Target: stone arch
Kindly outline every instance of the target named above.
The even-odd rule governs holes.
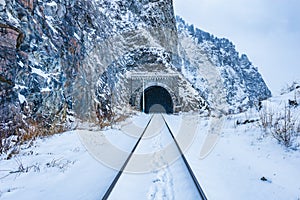
[[[144,112],[147,113],[165,113],[170,114],[174,113],[174,106],[172,98],[169,92],[164,88],[160,86],[153,86],[146,88],[141,96],[140,103],[140,107],[144,107]]]
[[[175,107],[178,102],[179,102],[179,98],[172,89],[165,84],[158,82],[151,82],[144,86],[144,91],[146,91],[150,89],[151,88],[157,87],[162,88],[169,94],[172,102],[172,112],[168,112],[170,113],[174,113],[175,111]],[[138,110],[142,110],[141,103],[141,101],[143,97],[143,87],[141,86],[133,95],[135,96],[134,103]]]

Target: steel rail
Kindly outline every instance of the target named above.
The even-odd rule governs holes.
[[[181,155],[181,157],[183,160],[191,177],[192,178],[195,185],[198,191],[198,192],[203,200],[207,200],[207,198],[197,179],[195,175],[186,158],[184,155],[184,154],[179,145],[170,128],[163,115],[162,116],[162,117],[168,130],[172,137]]]
[[[116,176],[108,189],[102,198],[102,200],[107,200],[108,198],[115,186],[127,165],[137,147],[145,133],[149,125],[152,120],[154,115],[152,115],[151,119],[150,119],[145,128],[143,132],[136,143],[128,157],[123,165]]]
[[[196,177],[193,171],[183,153],[176,139],[163,115],[162,116],[162,117],[167,128],[176,145],[181,156],[193,181],[202,200],[207,200],[207,198]],[[128,163],[135,151],[137,147],[142,139],[152,120],[154,115],[153,114],[147,125],[143,131],[143,132],[136,143],[128,157],[116,176],[108,189],[102,198],[102,200],[107,200],[118,181],[120,177],[123,173]]]

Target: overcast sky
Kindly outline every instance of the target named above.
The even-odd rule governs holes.
[[[218,37],[223,37],[227,38],[234,43],[238,51],[246,54],[255,66],[257,66],[262,75],[273,94],[278,94],[281,88],[294,80],[300,80],[300,0],[173,0],[175,9],[175,14],[184,18],[186,22],[194,24],[197,27]]]

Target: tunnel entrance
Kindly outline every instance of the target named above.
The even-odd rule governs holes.
[[[163,113],[172,114],[173,112],[173,103],[172,98],[169,92],[164,88],[160,86],[152,86],[146,89],[145,89],[144,93],[145,97],[143,97],[143,93],[141,96],[140,105],[141,110],[143,110],[143,105],[144,105],[145,113]],[[143,102],[144,99],[144,103]]]

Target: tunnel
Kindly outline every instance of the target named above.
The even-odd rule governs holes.
[[[164,88],[160,86],[152,86],[145,89],[144,94],[141,95],[140,106],[142,112],[143,108],[145,109],[144,112],[147,113],[163,113],[172,114],[173,112],[173,103],[172,98],[169,92]],[[142,96],[145,95],[145,97]]]

